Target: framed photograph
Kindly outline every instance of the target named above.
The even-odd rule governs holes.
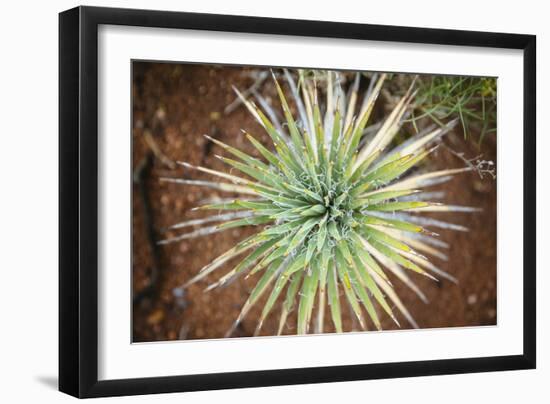
[[[536,39],[529,35],[461,31],[157,11],[79,7],[59,14],[60,142],[60,266],[59,389],[78,398],[523,369],[535,368],[535,59]]]

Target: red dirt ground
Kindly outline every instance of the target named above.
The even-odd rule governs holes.
[[[235,99],[231,86],[243,89],[255,82],[251,75],[254,71],[246,68],[175,64],[135,63],[133,87],[133,163],[136,168],[151,149],[144,133],[150,133],[156,147],[170,160],[180,160],[221,170],[227,169],[213,154],[223,154],[222,150],[201,136],[206,133],[226,143],[254,153],[241,132],[241,128],[248,130],[265,144],[269,144],[267,137],[243,106],[226,116],[222,110]],[[447,192],[446,199],[449,203],[480,207],[483,212],[471,214],[467,213],[433,214],[438,218],[468,226],[469,232],[438,231],[443,239],[451,245],[447,263],[434,258],[432,262],[459,279],[459,285],[443,280],[437,283],[421,276],[411,276],[430,300],[427,306],[403,284],[395,280],[397,292],[422,328],[496,325],[496,181],[488,178],[481,180],[476,173],[465,173],[438,187]],[[158,247],[160,275],[154,294],[135,303],[133,314],[133,338],[135,342],[185,339],[221,338],[236,318],[256,279],[239,280],[222,289],[204,293],[202,289],[217,278],[215,274],[187,289],[183,297],[174,296],[174,289],[192,277],[200,268],[255,230],[242,228]],[[157,157],[144,181],[151,207],[153,225],[159,237],[177,235],[173,232],[161,233],[159,229],[199,215],[189,210],[200,200],[222,195],[209,189],[159,182],[161,176],[184,176],[188,178],[209,179],[206,175],[187,171],[180,167],[171,169]],[[138,185],[133,186],[133,263],[132,270],[134,295],[138,295],[150,282],[154,261],[147,233],[143,204]],[[484,158],[496,161],[496,139],[494,135],[488,136],[479,150],[473,141],[465,141],[461,132],[447,136],[446,144],[470,158],[482,153]],[[463,161],[441,147],[427,163],[433,169],[465,166]],[[262,301],[248,315],[232,336],[250,336],[254,332]],[[274,310],[264,324],[262,335],[274,335],[279,320],[278,310]],[[346,330],[357,329],[348,312],[344,309],[344,326]],[[276,97],[268,80],[260,89],[265,96]],[[293,334],[295,317],[289,316],[284,334]],[[395,329],[394,322],[382,315],[384,329]],[[333,331],[327,312],[326,331]],[[399,316],[402,327],[408,327],[406,321]],[[229,265],[217,272],[222,273],[230,269]]]

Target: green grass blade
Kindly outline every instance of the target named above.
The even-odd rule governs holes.
[[[241,151],[222,142],[207,135],[204,135],[207,139],[214,143],[243,161],[245,163],[249,165],[249,166],[267,169],[270,167],[258,159],[257,159]]]
[[[421,201],[408,201],[404,202],[394,202],[370,205],[364,209],[371,211],[389,212],[398,211],[403,211],[427,207],[431,205],[430,203]]]
[[[373,240],[369,240],[371,244],[375,248],[383,254],[394,262],[402,266],[415,272],[425,276],[433,280],[437,281],[437,279],[427,272],[411,261],[403,257],[393,250],[385,245],[377,241]]]
[[[332,320],[337,333],[343,333],[342,324],[341,311],[339,298],[337,276],[337,271],[334,264],[329,265],[328,281],[328,298],[331,314]]]
[[[359,322],[362,329],[366,329],[366,325],[364,321],[360,307],[353,287],[351,282],[351,278],[349,272],[348,267],[338,248],[336,254],[336,259],[337,267],[339,278],[343,286],[344,292],[348,302],[350,305],[352,310],[356,317]]]
[[[289,276],[283,273],[279,275],[270,295],[264,306],[258,323],[255,331],[254,335],[258,335],[266,318],[270,312],[283,289],[289,280]]]
[[[304,277],[298,309],[297,334],[305,334],[308,332],[309,324],[318,282],[319,274],[318,268],[313,268],[311,275],[305,275]]]
[[[291,276],[292,279],[287,290],[286,296],[282,308],[281,313],[277,335],[281,335],[284,325],[285,325],[288,314],[292,309],[294,305],[296,296],[300,286],[300,282],[303,276],[302,273],[296,273]]]
[[[228,222],[218,225],[218,229],[227,229],[246,226],[250,226],[264,224],[271,222],[273,220],[268,216],[252,216],[254,217],[249,217]]]

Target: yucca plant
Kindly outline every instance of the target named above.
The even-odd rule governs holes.
[[[376,101],[386,79],[386,74],[373,75],[362,101],[358,95],[361,75],[357,73],[347,93],[341,88],[342,75],[335,72],[316,72],[313,76],[298,72],[298,83],[288,70],[283,72],[293,101],[291,107],[274,74],[273,79],[282,106],[284,125],[263,97],[256,95],[260,108],[237,92],[246,107],[272,139],[273,147],[266,147],[248,132],[244,134],[263,159],[254,157],[238,149],[206,136],[234,158],[217,156],[233,170],[241,172],[242,176],[180,162],[186,168],[200,171],[222,180],[213,181],[166,178],[162,180],[183,184],[208,187],[243,196],[200,206],[196,209],[215,212],[204,218],[185,221],[170,227],[175,230],[195,225],[206,226],[160,242],[164,244],[243,226],[255,226],[258,232],[240,242],[204,267],[183,286],[188,286],[206,278],[234,257],[245,255],[239,263],[209,286],[207,291],[221,286],[242,275],[257,277],[257,282],[228,335],[232,332],[262,295],[269,293],[257,325],[256,334],[277,302],[282,299],[278,335],[282,332],[290,312],[297,306],[297,334],[309,333],[315,305],[317,309],[314,333],[324,332],[325,310],[327,303],[335,330],[342,333],[341,300],[345,299],[363,329],[369,329],[364,317],[365,311],[377,330],[381,329],[380,314],[385,313],[400,325],[392,309],[397,308],[414,328],[417,324],[396,293],[387,273],[392,273],[425,299],[409,276],[409,271],[434,279],[436,275],[455,281],[453,277],[435,266],[421,253],[445,258],[436,247],[444,245],[428,227],[440,227],[464,230],[459,226],[420,216],[420,212],[469,211],[473,208],[429,202],[434,193],[424,192],[424,188],[447,181],[455,174],[471,170],[467,167],[411,175],[412,169],[435,149],[440,138],[454,126],[456,121],[418,134],[396,147],[390,147],[414,99],[414,83],[380,125],[367,126]],[[323,75],[324,92],[317,88],[316,75]]]

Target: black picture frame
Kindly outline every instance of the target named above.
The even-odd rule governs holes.
[[[78,7],[59,14],[59,345],[59,390],[77,397],[96,397],[313,383],[524,369],[533,369],[536,365],[536,201],[535,176],[536,116],[536,36],[526,35],[312,21],[159,11],[82,7]],[[518,49],[523,51],[524,73],[523,116],[524,168],[523,211],[524,224],[523,235],[523,351],[522,355],[390,363],[194,375],[99,381],[98,376],[98,150],[98,28],[99,24],[186,29],[380,41]]]

